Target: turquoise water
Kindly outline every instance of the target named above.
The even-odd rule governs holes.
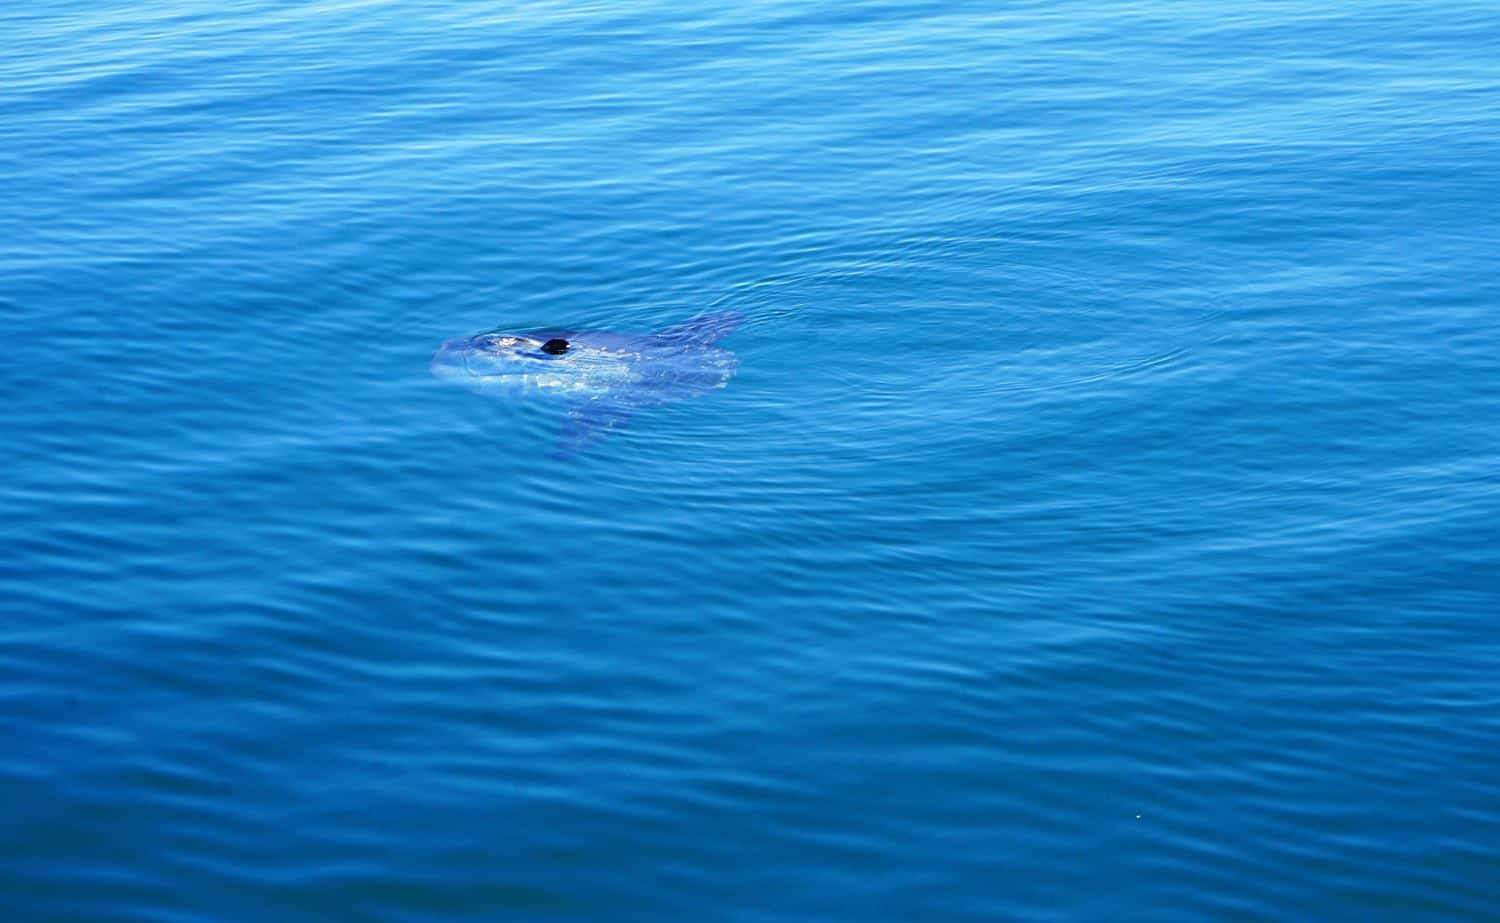
[[[0,890],[7,920],[1390,920],[1500,918],[1500,323],[1500,15],[1490,3],[892,3],[108,2],[17,4],[0,15],[0,764]],[[432,378],[428,362],[443,341],[484,330],[658,331],[708,310],[744,315],[720,345],[738,364],[723,388],[642,410],[572,458],[551,457],[569,408],[532,398],[488,399]]]

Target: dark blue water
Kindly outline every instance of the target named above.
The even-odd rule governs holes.
[[[1500,918],[1500,17],[1492,3],[895,3],[58,2],[0,11],[0,898],[6,920],[1391,920]],[[442,340],[491,328],[653,331],[713,308],[746,317],[723,343],[740,365],[722,390],[643,411],[572,460],[549,457],[567,408],[535,400],[491,401],[432,379],[427,361]]]

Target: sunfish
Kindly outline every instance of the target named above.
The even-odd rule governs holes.
[[[502,399],[559,398],[568,403],[567,417],[553,453],[555,457],[570,457],[624,425],[637,410],[698,397],[726,385],[738,367],[734,354],[713,345],[736,330],[745,318],[738,312],[709,313],[651,334],[629,334],[601,331],[548,330],[516,334],[493,331],[446,341],[433,356],[430,366],[433,376],[463,386],[479,394]]]

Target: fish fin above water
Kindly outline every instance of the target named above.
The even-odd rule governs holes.
[[[725,311],[701,315],[685,322],[667,327],[657,333],[655,337],[686,345],[710,345],[734,332],[744,322],[744,314],[733,311]]]
[[[572,405],[562,426],[551,456],[557,459],[570,459],[605,438],[611,432],[624,426],[630,418],[632,411],[628,408],[608,401],[588,401]]]

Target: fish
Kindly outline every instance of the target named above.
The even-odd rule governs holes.
[[[545,330],[517,333],[494,330],[444,341],[431,358],[429,371],[438,379],[496,400],[559,400],[566,406],[566,417],[551,455],[563,459],[574,457],[627,424],[638,411],[700,397],[727,386],[739,367],[736,355],[715,345],[743,325],[744,314],[727,311],[703,314],[653,333],[637,334],[589,330]]]

